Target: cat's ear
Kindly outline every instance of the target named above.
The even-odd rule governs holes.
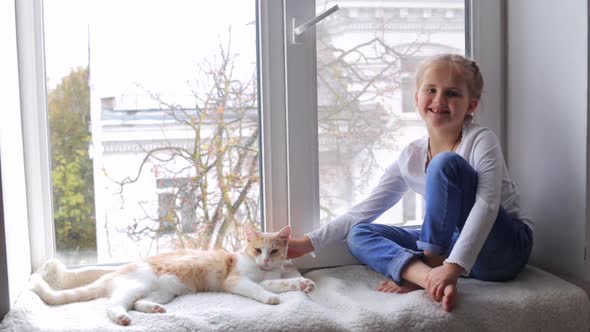
[[[289,225],[288,225],[284,227],[278,232],[277,237],[285,240],[289,240],[291,232],[291,229]]]
[[[244,229],[245,235],[247,242],[249,242],[258,237],[258,233],[250,223],[247,223],[244,225]]]

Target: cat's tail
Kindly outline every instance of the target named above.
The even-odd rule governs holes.
[[[30,289],[34,292],[46,303],[52,305],[58,305],[76,302],[88,301],[106,296],[108,288],[106,283],[110,280],[106,277],[101,278],[90,284],[80,287],[62,290],[55,290],[49,286],[47,282],[42,278],[40,274],[34,273],[30,279]]]
[[[37,271],[48,284],[51,287],[55,289],[66,289],[75,288],[89,284],[97,280],[104,275],[115,271],[120,267],[116,266],[90,266],[73,269],[68,269],[63,263],[56,259],[51,259],[41,266]]]

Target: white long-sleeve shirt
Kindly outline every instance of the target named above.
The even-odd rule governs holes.
[[[500,205],[511,215],[533,229],[532,221],[521,208],[517,187],[509,175],[497,137],[492,131],[471,121],[466,121],[462,131],[462,140],[456,150],[474,169],[478,175],[478,182],[475,201],[457,241],[445,262],[456,263],[465,269],[464,275],[468,275],[495,221]],[[319,229],[307,234],[317,252],[327,245],[339,241],[343,241],[351,228],[356,224],[372,222],[401,199],[404,193],[410,189],[424,197],[425,191],[425,167],[429,139],[425,137],[414,141],[405,147],[400,154],[399,159],[389,166],[367,198]]]

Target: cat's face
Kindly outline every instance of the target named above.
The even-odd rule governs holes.
[[[287,247],[290,234],[290,227],[286,226],[276,233],[264,233],[256,231],[248,223],[245,227],[245,231],[247,242],[245,251],[256,263],[259,268],[263,270],[269,270],[280,267],[283,262],[287,259]]]

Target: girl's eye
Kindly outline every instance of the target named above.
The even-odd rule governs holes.
[[[256,253],[261,254],[262,252],[263,251],[259,248],[255,248]]]
[[[456,91],[448,91],[447,94],[448,97],[456,97],[460,96],[460,93]]]
[[[427,88],[426,91],[428,93],[436,93],[436,89],[432,88]]]
[[[272,251],[271,249],[271,254],[276,254],[278,251],[278,249],[273,249]]]

